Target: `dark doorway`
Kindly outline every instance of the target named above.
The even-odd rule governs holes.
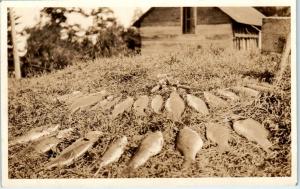
[[[195,11],[194,13],[195,9],[192,7],[183,7],[182,15],[182,19],[183,33],[186,34],[194,34],[195,32]]]

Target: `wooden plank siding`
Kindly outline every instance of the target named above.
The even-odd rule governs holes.
[[[207,25],[224,24],[228,24],[232,23],[232,19],[227,15],[219,9],[216,7],[197,7],[197,25]]]
[[[183,23],[184,19],[182,15],[183,11],[183,7],[156,7],[147,12],[139,24],[139,28],[142,41],[142,46],[141,50],[142,54],[147,53],[157,53],[173,51],[176,49],[186,46],[201,47],[212,45],[225,48],[248,49],[254,49],[259,47],[259,30],[256,30],[249,25],[241,24],[237,23],[229,16],[216,7],[195,7],[191,9],[192,14],[197,18],[192,20],[195,24],[194,32],[186,34],[183,31]]]
[[[156,7],[158,8],[154,8],[149,14],[144,17],[142,22],[141,23],[141,27],[150,26],[177,26],[181,27],[181,22],[180,24],[181,16],[180,7]]]
[[[259,42],[260,44],[259,28],[248,25],[236,23],[233,23],[233,45],[235,49],[242,50],[247,50],[256,49],[260,46]]]

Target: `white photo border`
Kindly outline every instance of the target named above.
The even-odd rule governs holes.
[[[84,187],[99,187],[103,188],[110,187],[184,187],[209,186],[294,186],[297,182],[297,115],[296,56],[296,0],[244,0],[240,1],[232,0],[188,0],[184,1],[180,0],[103,0],[55,0],[51,1],[1,1],[1,64],[0,66],[1,74],[1,156],[2,186],[7,187],[77,187],[75,188]],[[97,6],[118,7],[134,7],[157,6],[217,6],[290,6],[291,8],[291,73],[291,110],[292,112],[291,117],[292,127],[291,132],[292,148],[292,173],[291,177],[262,177],[214,178],[162,178],[148,179],[144,178],[112,179],[8,179],[8,96],[7,49],[7,7],[75,7],[93,7]]]

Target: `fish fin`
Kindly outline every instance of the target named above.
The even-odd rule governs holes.
[[[80,111],[80,107],[76,107],[78,108],[73,108],[71,111],[71,115],[75,114],[75,113]]]
[[[269,148],[273,145],[269,146],[266,146],[262,147],[264,151],[268,154],[271,154],[273,151]]]

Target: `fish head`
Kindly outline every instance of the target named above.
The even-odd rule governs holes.
[[[57,130],[60,126],[60,124],[56,124],[56,125],[48,127],[46,127],[46,130],[50,132],[53,132]]]
[[[240,120],[245,119],[245,117],[240,115],[235,114],[232,114],[224,116],[223,122],[228,123],[228,122],[232,122]]]
[[[78,91],[75,91],[71,93],[75,95],[77,94],[80,94],[82,92]]]
[[[85,136],[85,138],[90,139],[95,139],[99,137],[104,133],[100,131],[92,131],[88,132]]]
[[[164,142],[163,135],[161,131],[155,131],[154,133],[156,137],[160,139],[160,145],[162,146]]]
[[[179,97],[179,95],[176,88],[174,86],[175,90],[172,91],[170,95],[170,98],[175,98]]]
[[[127,145],[128,141],[127,137],[125,136],[124,136],[120,138],[120,142],[122,146],[123,146]]]
[[[162,132],[158,130],[153,133],[158,136],[162,136]]]
[[[112,101],[114,98],[114,96],[112,95],[110,95],[105,98],[109,101]]]

